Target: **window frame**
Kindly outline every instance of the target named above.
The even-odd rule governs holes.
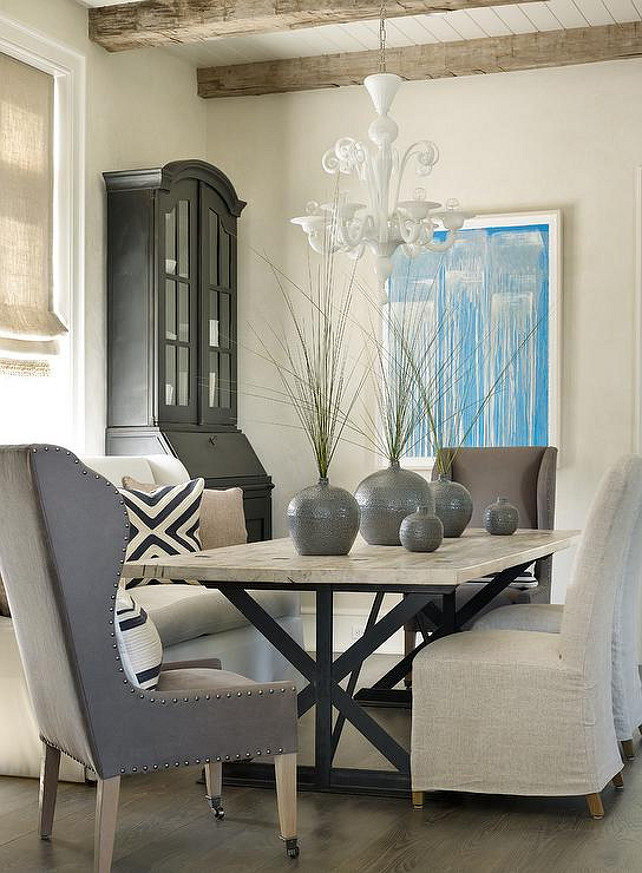
[[[634,449],[638,454],[642,454],[642,166],[635,167],[635,287],[633,339],[634,345],[633,353],[634,359],[635,376],[633,382],[633,441]]]
[[[549,382],[548,415],[548,443],[558,447],[558,467],[562,456],[560,443],[561,431],[561,372],[562,310],[562,214],[560,209],[555,210],[502,213],[481,213],[465,222],[463,230],[494,227],[515,227],[546,224],[549,228],[549,295],[548,328],[549,343],[548,356]],[[431,472],[435,463],[435,457],[412,457],[404,456],[401,461],[404,467],[417,471]],[[640,168],[640,183],[642,192],[642,168]]]
[[[84,334],[85,236],[85,128],[86,60],[84,55],[0,13],[0,52],[50,75],[54,78],[54,144],[53,245],[53,309],[69,330],[69,388],[73,412],[71,448],[83,452],[85,444],[85,346]]]

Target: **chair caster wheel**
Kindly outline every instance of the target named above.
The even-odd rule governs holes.
[[[300,851],[297,838],[286,839],[286,849],[288,857],[292,859],[296,859],[299,855]]]
[[[222,800],[220,796],[211,797],[207,796],[206,800],[210,808],[214,815],[217,820],[223,820],[225,816],[224,808],[222,804]]]

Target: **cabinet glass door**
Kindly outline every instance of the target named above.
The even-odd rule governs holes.
[[[173,187],[171,192],[160,198],[161,238],[159,272],[160,299],[159,304],[159,420],[164,421],[177,421],[196,424],[198,419],[197,410],[197,354],[198,344],[197,329],[198,307],[197,204],[198,190],[196,182],[182,182]]]
[[[201,363],[204,390],[201,395],[201,423],[235,424],[237,415],[236,376],[236,267],[235,220],[229,213],[220,197],[209,186],[201,185],[202,261],[201,303],[203,326],[201,334],[202,350]]]

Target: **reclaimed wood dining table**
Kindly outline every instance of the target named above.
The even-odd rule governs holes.
[[[315,749],[314,766],[299,766],[299,787],[322,791],[407,796],[410,789],[410,754],[363,706],[354,694],[362,663],[411,618],[423,615],[430,619],[430,631],[422,621],[423,637],[412,653],[403,658],[386,674],[381,690],[391,689],[406,676],[417,653],[443,636],[457,632],[536,560],[572,546],[578,536],[578,531],[520,530],[511,536],[490,536],[483,530],[469,529],[458,539],[445,539],[437,552],[412,554],[401,547],[371,546],[359,538],[348,556],[299,556],[288,538],[259,542],[137,562],[128,562],[123,570],[126,578],[184,579],[197,580],[207,588],[218,589],[293,665],[306,682],[298,694],[299,718],[315,706]],[[316,642],[314,654],[308,652],[250,594],[261,589],[311,591],[316,597]],[[372,607],[362,636],[335,658],[333,650],[333,599],[336,593],[362,592],[373,593]],[[346,720],[388,760],[394,769],[362,769],[333,766],[334,755]],[[235,783],[267,785],[273,781],[273,768],[260,762],[230,765],[227,772]],[[464,583],[482,578],[488,579],[483,588],[458,609],[456,589]],[[391,609],[380,615],[384,594],[405,595]]]

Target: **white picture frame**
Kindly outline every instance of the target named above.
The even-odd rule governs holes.
[[[562,344],[562,213],[558,208],[544,211],[534,211],[480,214],[466,221],[463,229],[514,227],[545,225],[548,227],[549,248],[548,253],[548,287],[549,291],[548,312],[548,444],[558,447],[558,466],[562,457],[563,449],[561,442],[562,429],[561,412]],[[403,466],[418,471],[430,471],[434,465],[434,458],[423,457],[415,458],[406,456],[402,460]]]

